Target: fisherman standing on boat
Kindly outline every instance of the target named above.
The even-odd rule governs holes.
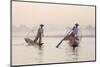
[[[42,23],[39,28],[36,36],[34,40],[34,43],[37,43],[37,40],[39,40],[39,44],[43,44],[41,43],[42,41],[43,29],[44,25]]]
[[[75,44],[75,40],[79,40],[77,33],[78,35],[78,27],[80,25],[76,23],[74,27],[73,25],[72,31],[71,29],[71,32],[70,32],[57,44],[56,48],[58,48],[61,43],[65,40],[70,40],[71,41]],[[75,46],[76,46],[77,45],[75,45]]]

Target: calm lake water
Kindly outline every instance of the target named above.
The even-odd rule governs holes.
[[[74,55],[72,49],[69,45],[67,41],[65,41],[61,44],[59,48],[56,48],[56,46],[63,37],[55,38],[43,38],[43,43],[44,43],[42,47],[40,49],[40,47],[36,45],[32,46],[27,46],[27,43],[25,43],[24,38],[25,37],[13,37],[12,40],[12,61],[13,65],[22,65],[33,64],[37,64],[52,63],[68,62],[86,61],[90,61],[95,60],[95,37],[83,37],[75,54]]]

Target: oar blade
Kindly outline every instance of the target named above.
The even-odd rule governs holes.
[[[59,47],[63,40],[63,38],[56,47],[57,49]]]

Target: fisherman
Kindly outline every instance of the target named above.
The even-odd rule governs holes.
[[[58,45],[55,47],[58,48],[60,44],[65,40],[70,40],[71,43],[74,43],[72,44],[73,47],[79,46],[77,44],[76,40],[79,40],[79,38],[78,38],[78,26],[80,25],[76,23],[75,26],[74,25],[72,29],[71,32],[68,33],[58,44]],[[73,45],[74,44],[74,45]]]
[[[39,40],[39,44],[43,44],[40,42],[42,41],[43,29],[44,25],[42,23],[39,28],[36,36],[34,40],[34,43],[37,43],[37,40]]]

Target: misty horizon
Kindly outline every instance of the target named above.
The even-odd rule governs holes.
[[[12,27],[13,31],[17,32],[16,31],[18,30],[19,32],[20,30],[23,31],[27,31],[25,32],[32,30],[33,28],[34,32],[35,30],[36,32],[39,27],[39,25],[37,26],[29,27],[25,25],[21,24],[20,26],[17,26],[13,24]],[[90,25],[86,25],[84,26],[78,27],[81,29],[85,29],[94,30],[96,28]],[[48,30],[52,31],[55,30],[53,31],[57,30],[57,28],[54,26],[47,25],[49,26],[44,28],[46,29],[47,27]],[[71,29],[73,27],[67,26],[65,27],[60,27],[62,30],[64,29],[68,30],[66,29]],[[59,27],[58,29],[58,30],[59,32]],[[51,30],[51,28],[52,28],[52,29]]]

